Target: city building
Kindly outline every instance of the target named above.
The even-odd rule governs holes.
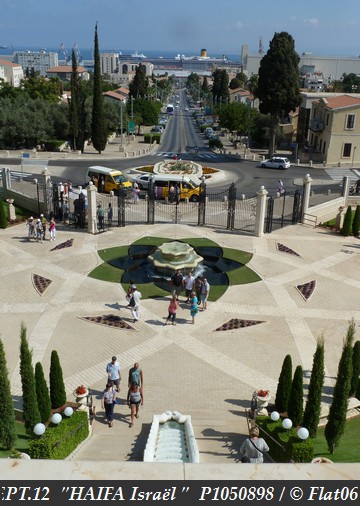
[[[101,59],[101,74],[103,75],[107,75],[109,76],[117,71],[119,63],[119,53],[101,53],[100,57]]]
[[[45,50],[38,51],[15,51],[13,55],[13,63],[20,64],[24,72],[33,70],[40,73],[41,76],[45,77],[46,73],[49,68],[58,66],[58,52],[49,52]]]
[[[46,72],[47,78],[58,78],[63,81],[70,81],[72,72],[72,66],[68,65],[59,65],[61,66],[50,67]],[[78,75],[84,80],[89,80],[90,78],[89,74],[85,68],[81,66],[77,66],[77,71]]]
[[[14,87],[20,87],[22,79],[24,78],[24,74],[23,69],[20,65],[12,63],[6,60],[0,59],[0,79],[3,79]]]
[[[119,103],[126,103],[127,100],[129,95],[129,90],[126,88],[122,87],[118,88],[118,89],[105,92],[103,94],[104,97],[110,99]]]
[[[308,145],[312,151],[312,157],[317,156],[328,164],[341,163],[353,165],[360,162],[360,98],[353,95],[343,95],[331,97],[323,97],[312,102],[308,136]]]

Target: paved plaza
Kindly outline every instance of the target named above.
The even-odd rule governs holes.
[[[336,374],[338,362],[349,320],[356,320],[356,339],[360,339],[360,241],[351,237],[346,238],[323,229],[313,229],[300,225],[288,227],[261,238],[242,236],[235,232],[172,224],[148,226],[138,225],[112,229],[94,236],[65,227],[58,229],[56,242],[28,242],[26,226],[22,224],[0,231],[0,280],[1,339],[4,343],[14,399],[22,397],[19,370],[19,339],[21,322],[25,323],[34,363],[41,361],[47,376],[52,349],[59,353],[69,400],[74,400],[73,391],[80,383],[91,387],[97,412],[91,438],[77,451],[71,460],[84,461],[100,460],[116,461],[141,460],[153,415],[172,409],[191,416],[202,463],[217,464],[236,462],[238,448],[247,432],[245,413],[254,390],[268,388],[274,396],[282,363],[286,354],[291,354],[294,368],[301,363],[307,378],[310,373],[317,337],[323,335],[325,340],[326,383],[323,401],[328,401]],[[87,276],[101,261],[96,250],[119,245],[127,245],[146,235],[174,238],[207,237],[223,247],[237,248],[254,253],[249,265],[263,279],[259,283],[231,286],[218,302],[210,302],[206,311],[199,312],[195,325],[191,325],[189,307],[181,302],[177,326],[163,326],[169,299],[142,300],[141,320],[134,325],[126,307],[125,294],[119,284],[99,281]],[[108,428],[99,402],[106,380],[105,368],[112,355],[118,356],[122,369],[120,404],[115,407],[114,427]],[[128,371],[135,361],[139,362],[144,374],[144,405],[134,427],[129,428],[130,413],[126,401]],[[120,316],[135,330],[115,329],[85,321],[84,317],[109,314]],[[256,325],[227,331],[214,330],[233,318],[262,322]],[[35,289],[34,273],[52,281],[41,296]],[[315,281],[315,290],[307,301],[295,286]],[[73,238],[73,246],[51,251],[54,246]],[[287,253],[279,249],[280,243],[288,248]]]

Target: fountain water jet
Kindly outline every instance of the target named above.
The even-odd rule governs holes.
[[[202,257],[196,253],[193,247],[186,243],[177,241],[164,243],[158,247],[154,253],[148,256],[148,259],[158,272],[168,276],[173,274],[174,270],[179,269],[186,274],[189,272],[194,271],[199,264],[203,261],[203,257]]]

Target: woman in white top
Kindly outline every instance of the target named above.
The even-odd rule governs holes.
[[[102,409],[105,409],[106,417],[107,418],[109,427],[113,427],[113,415],[116,396],[116,391],[114,387],[113,386],[112,382],[108,382],[106,385],[101,402],[102,406]]]
[[[240,449],[240,453],[242,457],[247,457],[250,461],[250,463],[263,463],[263,454],[269,451],[269,447],[263,438],[259,438],[259,428],[256,426],[250,429],[250,437],[244,441]]]

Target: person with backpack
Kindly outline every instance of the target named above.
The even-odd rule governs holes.
[[[133,285],[132,288],[132,296],[129,303],[131,311],[133,317],[133,321],[134,323],[138,321],[139,320],[140,312],[140,300],[142,296],[135,285]]]

